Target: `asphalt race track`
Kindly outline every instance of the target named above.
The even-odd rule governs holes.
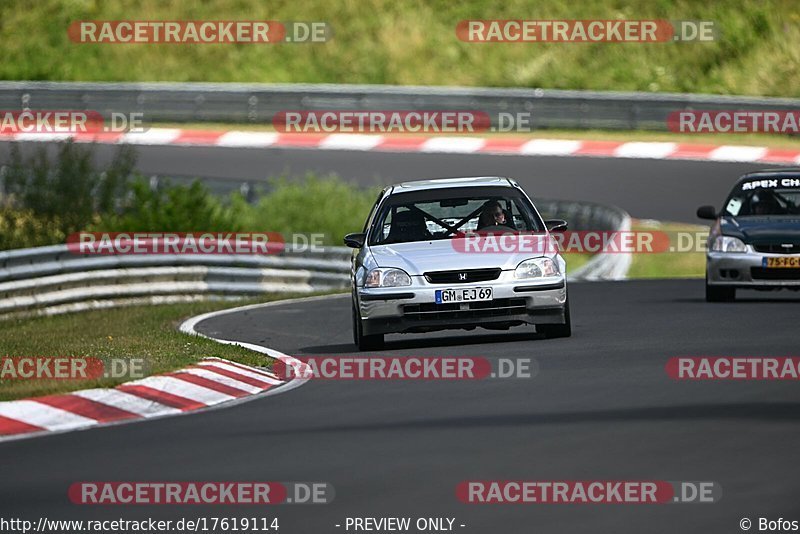
[[[542,340],[527,332],[390,336],[385,355],[445,355],[534,358],[540,371],[534,379],[447,382],[313,381],[286,394],[197,415],[7,443],[0,446],[3,462],[0,501],[5,516],[64,518],[112,518],[253,515],[253,508],[145,507],[78,507],[67,502],[66,489],[74,481],[143,480],[294,480],[331,482],[337,493],[334,504],[259,508],[257,514],[278,514],[283,532],[323,533],[344,531],[333,527],[349,516],[455,516],[465,532],[736,532],[740,517],[789,517],[800,512],[797,448],[800,399],[795,382],[675,382],[667,377],[663,364],[674,355],[783,355],[797,353],[798,300],[791,294],[769,301],[754,294],[734,304],[712,305],[701,300],[702,281],[664,281],[573,284],[574,337],[561,340]],[[454,488],[459,481],[485,479],[651,479],[719,482],[724,498],[716,504],[617,505],[470,505],[457,502]],[[343,356],[352,353],[348,296],[242,312],[205,321],[198,327],[206,334],[278,347],[289,354]]]
[[[456,531],[493,534],[590,532],[671,533],[683,532],[740,533],[739,519],[758,517],[800,519],[800,474],[797,444],[800,437],[800,395],[797,382],[675,382],[666,375],[664,364],[673,356],[797,355],[800,293],[743,293],[735,304],[709,304],[704,301],[702,280],[572,284],[573,338],[544,341],[525,328],[503,333],[480,331],[389,337],[384,355],[467,356],[535,359],[540,370],[533,379],[465,381],[312,381],[292,391],[229,408],[188,416],[0,444],[0,508],[2,517],[115,519],[244,516],[278,516],[282,534],[344,532],[345,517],[456,517]],[[358,169],[359,180],[429,177],[464,173],[509,175],[541,184],[542,195],[617,203],[636,216],[693,221],[694,207],[707,202],[720,203],[728,184],[751,165],[631,160],[327,153],[298,150],[255,151],[201,148],[191,160],[182,149],[142,149],[141,164],[157,167],[201,165],[204,158],[217,157],[231,174],[287,165],[295,172],[318,167],[343,173]],[[173,506],[95,507],[72,505],[66,491],[74,481],[253,480],[331,482],[337,497],[330,505],[282,505],[274,508]],[[714,504],[608,505],[471,505],[458,502],[454,488],[463,480],[634,480],[713,481],[722,486],[722,500]],[[252,342],[295,355],[345,356],[356,353],[351,340],[349,295],[244,311],[203,321],[198,330],[213,337]]]

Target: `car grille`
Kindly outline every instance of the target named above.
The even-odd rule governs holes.
[[[429,283],[444,284],[470,283],[494,280],[500,276],[501,272],[501,268],[488,268],[484,269],[460,270],[427,272],[423,274]]]
[[[800,269],[796,268],[786,268],[770,269],[758,267],[751,267],[751,275],[753,279],[764,280],[800,280]]]
[[[783,247],[782,244],[753,244],[754,250],[761,253],[790,254],[796,254],[800,253],[800,244],[795,243],[788,247]]]
[[[526,302],[524,298],[508,298],[506,299],[495,299],[491,301],[485,301],[466,303],[457,303],[437,304],[433,303],[411,304],[403,306],[404,318],[414,321],[421,321],[443,319],[472,319],[520,314],[526,313]]]

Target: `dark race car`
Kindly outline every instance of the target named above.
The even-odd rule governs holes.
[[[782,169],[753,172],[741,177],[727,198],[721,212],[710,206],[702,206],[696,211],[699,218],[715,220],[708,239],[706,274],[706,301],[734,301],[737,289],[775,290],[784,288],[795,290],[800,289],[800,169]]]

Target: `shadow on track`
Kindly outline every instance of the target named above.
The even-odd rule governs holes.
[[[463,335],[458,335],[443,337],[410,337],[406,339],[394,340],[387,340],[383,349],[369,352],[374,353],[398,350],[439,347],[445,347],[465,345],[491,344],[538,340],[546,340],[544,336],[527,329],[525,332],[508,332],[491,334]],[[301,347],[300,352],[306,354],[350,354],[359,352],[354,343],[343,343],[342,344],[320,345]],[[419,336],[419,334],[410,334],[410,336]]]
[[[771,296],[760,295],[755,296],[741,296],[737,294],[735,302],[717,303],[708,303],[703,297],[691,298],[683,298],[664,300],[664,302],[686,303],[693,304],[700,304],[717,307],[718,306],[731,306],[751,304],[795,304],[800,303],[800,297],[793,295],[787,295],[780,299],[776,293]]]
[[[471,416],[400,421],[342,425],[321,425],[302,428],[283,428],[273,430],[262,428],[238,434],[243,436],[275,434],[279,435],[330,432],[336,433],[345,432],[406,431],[412,429],[465,429],[553,425],[640,422],[706,420],[737,420],[776,421],[796,424],[800,419],[800,403],[788,402],[763,403],[705,404],[588,411]]]

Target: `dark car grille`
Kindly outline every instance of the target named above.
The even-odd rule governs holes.
[[[404,317],[410,320],[421,321],[443,319],[472,319],[520,314],[526,313],[526,300],[522,298],[508,298],[506,299],[495,299],[491,301],[485,301],[466,303],[457,303],[437,304],[433,303],[411,304],[403,306]]]
[[[501,275],[501,268],[488,268],[484,269],[460,270],[427,272],[423,274],[429,283],[456,283],[469,283],[495,280]]]
[[[796,254],[800,253],[800,244],[797,243],[791,244],[791,247],[785,247],[780,244],[762,244],[754,243],[753,246],[755,251],[762,253],[792,254]]]
[[[764,280],[800,280],[800,269],[796,268],[784,268],[770,269],[758,267],[751,267],[751,275],[753,279]]]

